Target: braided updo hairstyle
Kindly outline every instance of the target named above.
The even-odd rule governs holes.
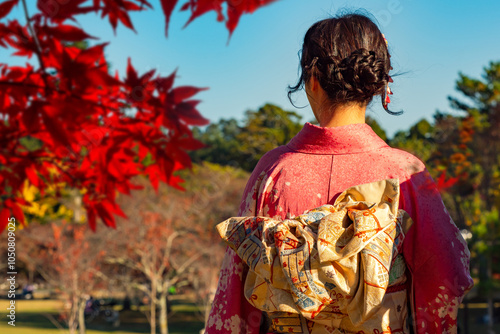
[[[397,115],[402,112],[393,112],[388,109],[386,102],[387,86],[390,79],[389,72],[391,68],[390,55],[384,38],[376,24],[366,16],[358,14],[348,14],[319,21],[312,25],[305,34],[300,61],[301,74],[298,82],[294,87],[288,86],[288,97],[291,102],[291,94],[303,88],[305,84],[314,74],[333,105],[354,103],[366,105],[377,95],[381,95],[382,105],[388,113]]]

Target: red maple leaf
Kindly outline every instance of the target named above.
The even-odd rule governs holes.
[[[458,182],[459,178],[457,177],[451,177],[446,180],[446,172],[443,171],[440,175],[438,179],[437,178],[436,186],[439,191],[442,192],[451,187]]]
[[[8,1],[4,1],[4,2],[0,4],[0,19],[8,15],[13,8],[19,1],[20,0],[10,0]]]
[[[257,9],[277,0],[240,0],[236,1],[232,0],[189,0],[180,7],[181,11],[191,10],[191,15],[184,27],[200,16],[208,12],[213,11],[217,12],[217,21],[221,22],[225,21],[227,29],[229,30],[229,36],[228,41],[238,24],[240,17],[244,14],[251,14]],[[165,34],[167,35],[171,15],[178,1],[179,0],[161,0],[162,8],[165,14],[166,22]],[[223,4],[225,4],[227,8],[226,18],[223,12]]]

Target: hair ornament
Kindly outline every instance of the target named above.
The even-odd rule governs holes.
[[[310,64],[305,66],[306,69],[312,68],[316,63],[318,61],[318,57],[314,57],[311,62]]]
[[[387,109],[387,105],[391,102],[390,97],[391,96],[388,96],[393,94],[389,86],[389,82],[393,82],[392,76],[388,75],[388,79],[386,91],[385,95],[384,108]],[[382,36],[385,42],[387,47],[388,47],[388,42],[384,34],[382,34]],[[391,68],[392,70],[392,67]]]
[[[389,86],[389,82],[393,82],[393,79],[388,74],[387,85],[384,100],[383,106],[387,111],[388,107],[388,104],[391,102],[390,97],[391,96],[388,96],[393,94]]]

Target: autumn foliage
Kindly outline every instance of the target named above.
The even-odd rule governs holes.
[[[114,30],[120,24],[135,31],[130,16],[131,12],[153,9],[147,0],[37,0],[37,13],[29,16],[25,0],[10,0],[0,3],[0,46],[14,51],[13,56],[30,58],[36,56],[39,66],[12,66],[0,62],[0,206],[0,231],[4,229],[8,216],[14,216],[19,222],[24,222],[21,206],[29,204],[20,196],[26,182],[37,187],[42,195],[49,184],[63,184],[68,187],[80,190],[90,227],[95,230],[98,217],[108,226],[115,227],[115,215],[125,216],[115,200],[117,191],[126,194],[141,187],[131,181],[136,175],[146,175],[156,189],[160,181],[179,188],[181,179],[173,173],[192,165],[186,151],[201,148],[202,144],[192,136],[190,126],[207,124],[208,120],[202,117],[197,108],[199,101],[192,98],[204,88],[188,86],[175,86],[176,72],[164,77],[151,70],[145,73],[138,73],[129,57],[125,77],[110,73],[104,52],[107,43],[98,43],[82,48],[80,42],[96,40],[76,24],[77,15],[94,14],[108,20]],[[224,21],[231,35],[241,15],[273,1],[257,0],[188,0],[180,9],[192,11],[188,22],[211,10],[217,11],[219,21]],[[22,6],[27,18],[26,24],[6,19],[14,6]],[[161,5],[166,17],[166,30],[177,0],[161,0]],[[227,4],[227,19],[223,13],[223,3]]]
[[[229,31],[230,37],[236,27],[242,14],[248,13],[252,13],[260,7],[268,4],[277,0],[189,0],[184,3],[181,8],[182,11],[189,10],[191,11],[191,15],[186,25],[186,26],[196,18],[210,11],[216,11],[218,21],[224,21],[227,28]],[[167,33],[169,19],[174,7],[178,1],[176,0],[163,0],[161,1],[166,17],[166,35]],[[223,8],[224,3],[226,6],[226,14],[224,17]]]

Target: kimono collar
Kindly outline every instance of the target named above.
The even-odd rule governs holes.
[[[299,133],[291,139],[287,146],[291,150],[304,153],[319,154],[348,154],[365,152],[388,146],[372,129],[368,124],[364,123],[352,124],[330,128],[317,126],[307,122]]]

